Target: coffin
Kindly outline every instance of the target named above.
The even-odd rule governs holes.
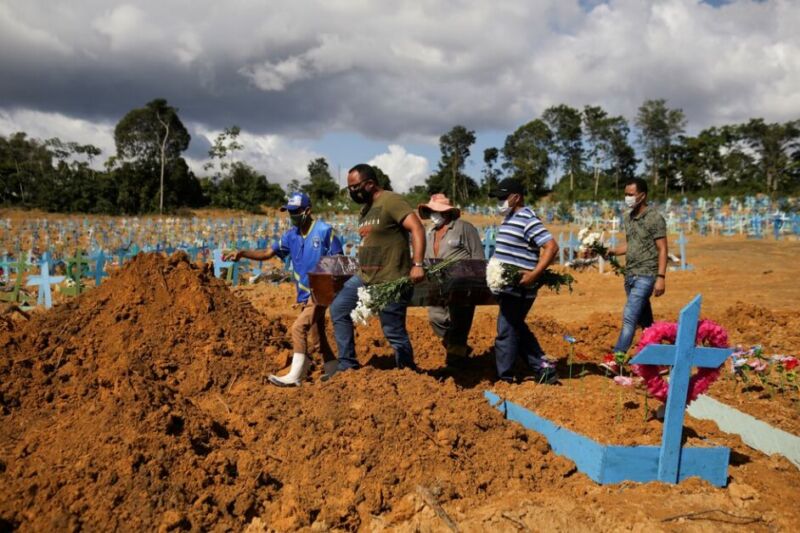
[[[455,263],[444,271],[444,275],[432,280],[427,280],[415,285],[410,306],[481,305],[495,305],[496,300],[487,287],[485,279],[486,261],[478,259],[465,259]],[[329,306],[348,278],[358,273],[358,261],[354,258],[343,256],[327,256],[322,258],[313,271],[309,273],[310,287],[314,301],[320,305]],[[436,260],[426,260],[425,264],[433,264]]]

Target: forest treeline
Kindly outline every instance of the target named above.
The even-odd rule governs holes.
[[[610,114],[600,106],[587,105],[580,109],[563,104],[550,107],[539,116],[508,134],[502,146],[486,148],[482,154],[482,170],[478,180],[464,172],[476,141],[475,131],[458,124],[440,137],[440,161],[425,183],[407,192],[414,202],[433,192],[444,192],[461,205],[487,203],[491,190],[504,176],[519,178],[534,198],[549,194],[556,200],[583,200],[617,198],[626,179],[637,175],[649,180],[652,196],[663,198],[678,195],[795,195],[800,189],[800,120],[772,124],[757,117],[743,123],[706,128],[694,136],[686,135],[687,118],[681,109],[670,108],[664,99],[644,101],[633,120]],[[175,212],[182,208],[216,207],[258,211],[264,206],[280,206],[289,190],[304,190],[323,208],[346,209],[353,206],[323,157],[309,161],[306,175],[292,180],[285,188],[238,157],[244,148],[238,127],[232,125],[219,134],[209,150],[202,176],[196,176],[182,156],[192,140],[176,109],[163,99],[157,99],[129,112],[115,125],[114,136],[116,153],[106,155],[94,145],[58,139],[33,139],[22,131],[0,137],[0,205],[42,209],[47,211],[116,214]],[[391,189],[391,177],[377,168],[382,185]]]

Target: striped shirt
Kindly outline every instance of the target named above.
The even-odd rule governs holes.
[[[540,248],[553,238],[542,222],[530,207],[525,207],[507,216],[497,230],[495,257],[502,262],[520,267],[525,270],[532,270],[538,265]],[[530,298],[535,296],[537,290],[517,287],[503,289],[503,293]]]

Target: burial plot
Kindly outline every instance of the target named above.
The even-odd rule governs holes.
[[[676,345],[647,345],[630,363],[672,367],[667,399],[661,446],[606,446],[557,425],[549,420],[513,403],[502,399],[491,391],[485,391],[485,397],[508,418],[544,435],[548,440],[555,453],[566,456],[575,462],[578,469],[597,482],[603,484],[630,481],[642,482],[657,481],[674,484],[691,477],[699,477],[717,486],[726,486],[730,449],[723,447],[697,448],[681,446],[691,367],[718,368],[730,355],[733,350],[694,346],[702,298],[699,294],[680,313]]]

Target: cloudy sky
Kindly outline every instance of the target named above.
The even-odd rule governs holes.
[[[792,0],[490,0],[398,0],[391,2],[356,0],[147,0],[123,2],[108,0],[0,0],[0,136],[21,130],[41,139],[53,137],[101,146],[104,158],[113,153],[113,126],[128,111],[160,96],[176,107],[193,136],[188,158],[198,173],[214,135],[233,123],[243,128],[244,159],[279,183],[302,178],[311,157],[326,156],[335,175],[364,160],[380,165],[400,190],[422,182],[439,160],[438,137],[458,123],[475,130],[479,136],[467,171],[479,176],[484,147],[501,146],[506,135],[553,104],[598,105],[631,119],[644,98],[667,98],[670,106],[685,109],[691,133],[710,125],[742,121],[757,115],[776,122],[800,118],[800,1]]]

